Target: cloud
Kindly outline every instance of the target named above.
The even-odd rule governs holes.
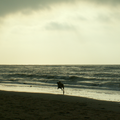
[[[97,20],[103,22],[107,23],[108,21],[108,23],[112,21],[112,17],[111,16],[113,15],[105,14],[98,14]]]
[[[77,0],[0,0],[0,16],[4,16],[8,14],[13,13],[24,10],[34,11],[33,10],[41,9],[50,8],[51,5],[55,4],[64,3],[68,3],[76,1]]]
[[[116,5],[120,5],[120,0],[85,0],[87,1],[99,4],[100,6],[100,4],[108,6],[109,5],[113,6]]]
[[[72,25],[71,25],[64,23],[63,23],[52,22],[48,24],[45,28],[48,30],[74,30],[76,28]]]

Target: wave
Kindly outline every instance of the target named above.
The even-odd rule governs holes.
[[[120,74],[116,73],[97,73],[93,75],[96,77],[120,77]]]
[[[2,76],[7,79],[11,79],[15,80],[17,78],[21,79],[21,78],[25,79],[23,78],[29,78],[34,79],[35,78],[39,80],[42,79],[46,79],[50,80],[51,79],[56,80],[60,80],[75,81],[83,81],[90,80],[88,81],[92,80],[96,80],[96,78],[92,77],[87,77],[89,78],[85,77],[84,77],[76,75],[75,76],[73,75],[67,75],[69,76],[65,75],[56,75],[50,74],[52,75],[48,74],[50,75],[46,74],[44,74],[40,75],[42,74],[38,74],[30,73],[32,74],[24,73],[12,73],[8,74],[3,74]]]

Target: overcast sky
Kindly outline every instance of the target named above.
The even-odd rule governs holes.
[[[120,0],[0,0],[0,64],[120,64]]]

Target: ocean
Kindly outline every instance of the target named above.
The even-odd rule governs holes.
[[[46,93],[59,94],[63,94],[63,92],[61,89],[57,89],[57,82],[60,81],[64,84],[65,88],[65,94],[63,95],[77,96],[91,98],[101,100],[111,101],[120,102],[120,65],[0,65],[0,90],[12,91],[29,92]]]

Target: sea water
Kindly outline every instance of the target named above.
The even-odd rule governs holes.
[[[59,94],[63,94],[63,90],[57,89],[57,82],[60,81],[64,84],[65,88],[65,94],[63,95],[68,95],[86,97],[101,100],[113,101],[120,102],[120,65],[0,65],[0,90],[17,91],[31,92],[46,93]]]

